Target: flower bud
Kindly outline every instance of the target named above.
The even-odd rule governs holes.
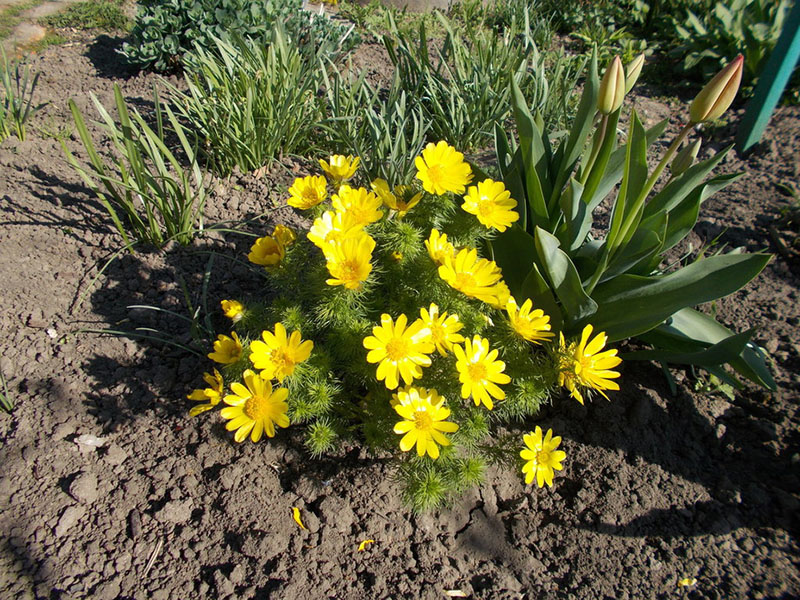
[[[690,106],[690,122],[695,124],[713,120],[721,116],[730,106],[739,88],[742,78],[744,57],[740,54],[711,80],[706,85],[696,97]]]
[[[626,70],[625,83],[625,94],[629,93],[636,83],[639,77],[645,61],[645,54],[642,53],[629,63]]]
[[[702,140],[699,138],[692,143],[686,146],[679,151],[670,166],[670,170],[673,176],[677,177],[682,174],[693,165],[701,146]]]
[[[597,110],[601,113],[606,115],[610,114],[619,109],[622,104],[625,94],[625,75],[623,66],[619,56],[615,56],[611,64],[607,69],[600,84],[597,106]]]

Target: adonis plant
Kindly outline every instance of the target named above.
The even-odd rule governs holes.
[[[487,241],[520,220],[519,206],[502,182],[478,177],[460,152],[443,142],[428,145],[416,159],[416,174],[412,181],[367,180],[358,188],[359,158],[337,155],[320,162],[322,173],[297,178],[288,191],[287,203],[314,219],[309,232],[292,231],[280,225],[252,245],[248,258],[268,289],[256,299],[234,298],[223,300],[221,309],[232,322],[231,331],[219,336],[208,356],[216,364],[204,374],[205,386],[191,392],[192,416],[217,410],[238,443],[285,435],[282,428],[300,431],[312,456],[329,452],[345,441],[394,458],[405,500],[417,510],[437,506],[481,481],[488,462],[516,465],[527,484],[551,485],[566,456],[552,430],[515,434],[513,425],[532,415],[561,388],[582,403],[586,396],[618,389],[618,351],[606,348],[607,336],[587,324],[574,338],[555,328],[550,315],[528,297],[512,296],[499,265],[484,256]]]
[[[556,148],[550,145],[555,136],[545,130],[541,118],[530,114],[520,90],[511,82],[518,141],[509,140],[498,125],[495,129],[497,160],[504,185],[519,204],[519,219],[491,242],[492,254],[514,296],[528,298],[550,316],[551,327],[570,338],[590,324],[605,332],[611,342],[634,337],[650,345],[651,349],[628,353],[626,357],[702,367],[729,384],[741,386],[738,376],[774,389],[762,350],[749,341],[755,330],[734,333],[695,306],[732,294],[754,278],[770,260],[769,255],[738,252],[699,253],[694,259],[681,258],[680,244],[696,224],[701,206],[712,194],[738,179],[739,174],[709,176],[731,148],[696,163],[700,140],[689,141],[697,125],[717,118],[727,110],[739,89],[743,59],[740,55],[706,85],[689,107],[687,122],[673,139],[664,155],[651,171],[648,159],[649,146],[664,132],[666,120],[646,131],[635,110],[631,112],[625,144],[619,144],[618,125],[625,95],[631,90],[642,68],[643,55],[625,69],[617,56],[599,81],[596,57],[591,60],[577,117],[571,129]]]

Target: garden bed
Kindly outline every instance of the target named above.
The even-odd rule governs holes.
[[[1,419],[0,528],[0,595],[5,597],[68,598],[443,598],[446,590],[461,590],[472,598],[664,598],[682,594],[698,598],[776,598],[800,595],[798,574],[800,338],[797,309],[800,263],[778,254],[751,286],[715,304],[720,319],[739,330],[758,326],[756,340],[772,354],[777,393],[750,387],[730,397],[696,392],[692,373],[675,372],[679,385],[673,396],[657,364],[625,362],[620,391],[583,407],[565,395],[546,408],[535,423],[561,434],[568,459],[553,488],[526,487],[517,473],[491,470],[488,483],[445,510],[415,515],[403,506],[391,468],[356,448],[345,447],[321,460],[312,460],[291,430],[258,444],[234,444],[219,419],[188,419],[186,394],[198,383],[198,359],[176,347],[84,333],[80,330],[148,326],[187,342],[184,325],[165,314],[126,305],[153,305],[187,314],[183,281],[194,303],[213,252],[209,305],[243,293],[248,270],[240,263],[252,241],[243,235],[214,233],[197,239],[190,247],[119,255],[90,288],[94,276],[121,244],[105,212],[64,158],[57,136],[72,123],[66,100],[73,97],[84,114],[94,116],[89,91],[108,107],[113,103],[112,85],[118,82],[129,105],[148,109],[156,76],[127,72],[113,52],[120,40],[80,36],[65,46],[49,48],[30,62],[40,76],[37,98],[50,104],[34,117],[33,134],[23,143],[12,137],[0,144],[0,241],[3,311],[2,367],[17,407]],[[719,170],[748,174],[705,203],[692,239],[695,245],[717,238],[731,246],[774,251],[769,227],[788,203],[775,186],[800,179],[800,107],[778,108],[761,145],[747,160],[731,155]],[[278,223],[303,224],[284,200],[294,176],[309,174],[312,165],[286,160],[262,174],[215,179],[206,221],[258,219],[249,228],[261,235]],[[653,92],[651,97],[633,97],[649,126],[673,110]],[[391,66],[377,45],[363,45],[354,60],[381,75],[379,65]],[[725,147],[736,131],[724,128],[712,131],[711,149]],[[83,151],[76,136],[62,136],[76,155]],[[292,519],[292,507],[299,507],[305,530]],[[683,578],[697,578],[694,586],[678,587]]]

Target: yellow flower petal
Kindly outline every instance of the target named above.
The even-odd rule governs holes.
[[[358,547],[358,551],[360,552],[364,551],[367,545],[375,543],[375,540],[371,539],[368,539],[361,541]]]
[[[298,507],[292,507],[293,518],[294,520],[300,528],[304,530],[307,529],[303,523],[301,519],[300,510]]]

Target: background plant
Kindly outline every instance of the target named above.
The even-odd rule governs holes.
[[[130,20],[122,8],[122,0],[95,0],[72,3],[57,13],[41,18],[39,22],[49,27],[64,28],[96,29],[113,30],[127,30],[131,24]]]
[[[236,35],[248,39],[263,39],[277,24],[283,28],[291,45],[314,55],[321,45],[338,53],[347,51],[358,43],[359,39],[349,28],[334,22],[324,16],[313,14],[303,9],[303,0],[144,0],[140,6],[131,35],[131,42],[124,45],[122,51],[129,61],[141,67],[164,72],[180,70],[183,55],[198,48],[214,52],[216,46],[215,39],[230,35]]]
[[[43,105],[34,105],[33,96],[39,76],[38,72],[31,80],[29,68],[16,61],[9,61],[3,49],[0,47],[0,80],[2,84],[2,99],[0,103],[0,141],[13,134],[23,141],[26,135],[26,123]]]
[[[722,368],[727,363],[741,376],[768,387],[775,387],[761,353],[750,341],[754,330],[736,334],[692,307],[731,294],[755,277],[771,258],[767,254],[745,254],[737,250],[709,255],[701,254],[676,266],[669,253],[692,231],[702,203],[715,192],[732,183],[739,175],[721,175],[706,179],[730,148],[683,170],[675,169],[661,191],[651,193],[659,176],[696,124],[719,114],[697,109],[704,103],[693,104],[690,122],[675,139],[652,173],[648,165],[648,148],[664,132],[665,121],[646,131],[633,110],[626,142],[617,148],[617,127],[625,91],[634,84],[625,80],[620,66],[609,80],[611,66],[600,86],[595,56],[590,64],[579,111],[570,131],[553,150],[550,146],[551,135],[527,109],[527,102],[514,82],[512,98],[519,142],[511,145],[499,126],[496,131],[497,159],[506,185],[524,208],[521,220],[491,244],[514,297],[531,297],[567,334],[579,332],[588,322],[607,332],[611,341],[635,337],[654,345],[654,350],[632,353],[634,357],[701,366],[728,384],[741,385]],[[599,225],[594,216],[608,196],[612,197],[608,222],[599,238],[590,232]]]
[[[70,99],[69,104],[77,130],[89,160],[88,166],[81,165],[62,140],[62,147],[68,160],[98,197],[108,212],[115,227],[129,248],[135,241],[151,243],[159,248],[172,239],[184,244],[190,243],[194,235],[203,228],[203,210],[205,199],[204,178],[197,161],[195,145],[168,105],[163,105],[154,89],[156,128],[151,128],[137,110],[129,112],[119,87],[115,83],[114,93],[118,124],[92,93],[91,98],[102,119],[98,124],[109,139],[114,153],[110,159],[103,159],[97,151],[82,115],[74,101]],[[164,116],[179,142],[185,164],[165,143]]]
[[[187,64],[186,76],[187,92],[169,85],[170,96],[175,108],[191,129],[203,138],[203,151],[217,173],[228,174],[235,166],[245,173],[258,168],[278,157],[290,153],[312,152],[315,143],[312,133],[324,118],[324,101],[318,94],[323,78],[319,60],[305,58],[299,49],[285,38],[279,29],[275,29],[269,44],[260,44],[235,35],[226,40],[216,38],[212,49],[198,48]]]

